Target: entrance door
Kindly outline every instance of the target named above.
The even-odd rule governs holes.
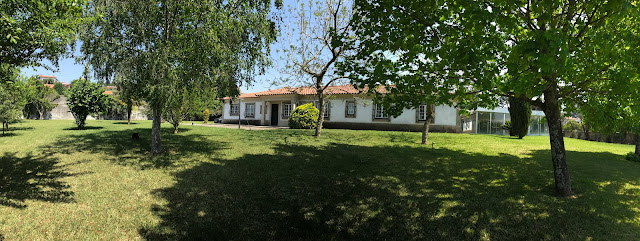
[[[278,124],[279,115],[278,114],[279,109],[278,104],[272,104],[271,111],[271,125],[273,126],[277,126]]]

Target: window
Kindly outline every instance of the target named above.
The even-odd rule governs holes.
[[[230,115],[235,116],[239,115],[240,110],[239,106],[240,108],[239,104],[231,104],[230,109]]]
[[[328,108],[330,107],[329,102],[326,102],[324,107],[325,111],[324,114],[324,118],[329,118],[330,109]]]
[[[386,114],[384,110],[384,106],[379,104],[376,104],[374,107],[374,118],[377,119],[387,119],[389,118],[388,114]]]
[[[426,121],[430,114],[433,115],[434,115],[433,107],[434,106],[430,105],[422,104],[424,105],[420,105],[417,110],[417,120],[420,121]],[[435,118],[433,117],[435,116],[431,116],[431,120],[429,121],[433,122]]]
[[[283,108],[282,115],[284,117],[289,117],[292,111],[292,104],[283,104]]]
[[[348,101],[346,102],[345,111],[345,117],[355,117],[356,113],[356,106],[355,101]]]
[[[353,102],[348,102],[347,105],[347,114],[350,115],[354,115],[355,113],[355,103]]]
[[[255,117],[255,105],[254,103],[248,104],[249,103],[245,104],[245,117]]]

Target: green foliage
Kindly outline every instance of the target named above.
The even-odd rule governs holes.
[[[582,129],[581,125],[577,122],[573,120],[568,120],[563,126],[563,130],[568,131],[582,131]]]
[[[0,1],[0,47],[0,57],[2,64],[15,67],[42,65],[42,60],[48,60],[55,66],[61,56],[66,54],[69,45],[75,44],[77,27],[82,18],[83,8],[86,4],[87,0],[11,0],[9,1]],[[2,67],[0,75],[6,75]]]
[[[26,98],[27,104],[25,108],[25,115],[29,115],[32,111],[36,111],[39,115],[39,119],[43,119],[45,113],[50,111],[56,106],[50,102],[58,97],[57,93],[51,88],[45,86],[41,80],[38,80],[35,76],[27,79],[26,90]]]
[[[527,101],[519,98],[513,97],[509,97],[509,110],[511,121],[511,125],[510,136],[516,136],[521,139],[528,134],[532,111],[531,106]]]
[[[312,129],[316,127],[319,114],[319,110],[311,103],[306,103],[308,104],[301,105],[295,108],[292,112],[288,120],[288,126],[293,129]]]
[[[625,157],[626,160],[634,162],[640,162],[640,156],[634,153],[634,152],[630,152],[626,154]]]
[[[98,114],[106,109],[110,102],[110,97],[104,94],[105,89],[98,84],[99,83],[91,82],[86,79],[80,78],[72,82],[69,90],[69,94],[67,99],[69,107],[75,119],[76,124],[79,129],[84,129],[87,116],[91,114]]]
[[[14,123],[18,121],[22,118],[23,113],[23,109],[26,103],[25,96],[25,87],[23,82],[19,76],[15,75],[16,78],[12,81],[6,82],[0,82],[0,124],[2,124],[3,135],[9,124]]]
[[[233,96],[239,93],[238,86],[244,82],[250,82],[270,64],[269,56],[271,43],[276,39],[276,24],[271,16],[272,6],[271,1],[252,1],[248,0],[232,1],[201,0],[175,1],[136,1],[118,0],[116,1],[92,1],[89,7],[88,20],[84,24],[80,36],[84,61],[90,65],[96,77],[107,82],[117,77],[128,83],[148,105],[153,113],[154,123],[151,149],[154,154],[162,152],[160,125],[161,115],[170,113],[163,110],[166,101],[170,99],[172,108],[181,105],[183,95],[171,96],[183,88],[189,91],[197,89],[220,96]],[[282,1],[278,0],[275,5],[282,6]],[[172,116],[183,116],[172,111]]]
[[[512,127],[511,121],[505,121],[504,126],[503,124],[502,129],[509,131],[509,133],[511,133]]]
[[[203,120],[205,124],[207,124],[209,120],[210,114],[210,112],[208,108],[204,110],[202,116],[203,116]]]
[[[66,95],[66,90],[65,86],[61,83],[60,82],[56,82],[53,87],[53,88],[58,94],[59,95]]]

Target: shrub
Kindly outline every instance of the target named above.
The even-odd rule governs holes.
[[[290,116],[288,120],[288,124],[290,128],[295,129],[312,129],[316,127],[317,121],[319,114],[319,110],[311,103],[301,105],[294,109]]]
[[[567,123],[563,125],[563,130],[566,131],[577,131],[581,130],[581,127],[579,123],[573,120],[570,120],[566,122]]]
[[[207,124],[210,116],[210,113],[209,109],[205,109],[203,112],[203,120],[205,124]]]
[[[640,162],[640,156],[636,155],[634,152],[630,152],[626,154],[625,159],[629,161],[636,162]]]

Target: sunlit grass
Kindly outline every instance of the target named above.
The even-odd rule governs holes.
[[[140,121],[130,125],[112,121],[88,121],[89,130],[67,130],[73,127],[73,121],[28,121],[13,126],[12,135],[0,136],[0,235],[9,240],[125,240],[152,239],[267,240],[614,240],[636,240],[640,235],[640,164],[626,161],[622,155],[633,150],[633,146],[566,139],[567,155],[575,197],[567,199],[554,196],[548,137],[527,137],[523,140],[500,136],[432,133],[429,140],[435,145],[421,146],[419,133],[371,131],[325,130],[322,138],[313,138],[311,130],[286,130],[252,131],[184,125],[178,135],[173,135],[168,123],[163,131],[166,154],[156,157],[149,155],[150,121]],[[141,133],[141,141],[131,140],[132,132]]]

